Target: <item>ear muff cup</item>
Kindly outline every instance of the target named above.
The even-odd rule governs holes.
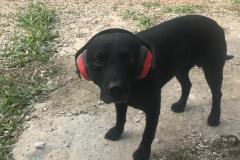
[[[83,53],[78,56],[77,61],[77,66],[80,73],[80,77],[81,77],[87,80],[91,80],[90,79],[88,72],[88,66],[86,62],[86,56],[87,52],[86,49]]]
[[[141,59],[140,65],[141,63],[141,68],[138,78],[139,79],[145,78],[151,69],[152,65],[152,61],[153,57],[151,52],[147,49],[144,47],[142,47],[141,50],[141,55],[140,59]]]

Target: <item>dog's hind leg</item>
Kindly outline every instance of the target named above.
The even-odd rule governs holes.
[[[224,64],[220,63],[220,64],[213,65],[203,66],[203,71],[204,71],[207,82],[211,90],[212,96],[212,107],[211,112],[208,118],[208,124],[211,126],[218,126],[220,122],[221,109],[220,107],[221,103],[221,99],[222,95],[221,89],[223,77],[223,68]]]
[[[180,99],[176,103],[172,104],[171,109],[173,111],[179,113],[184,111],[187,101],[190,91],[192,85],[189,78],[188,73],[189,73],[189,69],[186,70],[177,72],[176,75],[176,77],[179,82],[181,86],[182,91]]]
[[[118,140],[120,138],[122,133],[123,133],[124,127],[126,120],[127,104],[121,103],[123,104],[115,104],[116,112],[116,125],[112,128],[105,134],[105,138],[109,140]]]

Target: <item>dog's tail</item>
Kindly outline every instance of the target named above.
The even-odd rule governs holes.
[[[230,60],[235,57],[232,55],[226,55],[225,59],[228,60]]]

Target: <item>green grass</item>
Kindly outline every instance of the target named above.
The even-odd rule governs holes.
[[[234,6],[235,5],[240,6],[240,0],[231,0]]]
[[[138,13],[135,12],[130,10],[126,10],[121,14],[122,18],[126,20],[126,19],[137,20],[138,20],[139,17]]]
[[[200,5],[184,4],[182,4],[180,5],[169,6],[164,9],[165,11],[165,12],[169,13],[180,14],[190,14],[197,13],[199,10],[200,12],[204,10],[204,6]]]
[[[145,15],[141,15],[140,17],[139,15],[137,22],[138,20],[138,25],[142,31],[143,30],[150,28],[153,24],[152,17]]]
[[[127,10],[121,14],[122,18],[125,19],[129,19],[137,21],[137,26],[141,29],[139,30],[144,30],[150,28],[153,24],[153,17],[150,16],[145,14],[137,13],[133,11],[129,10]]]
[[[54,11],[49,9],[45,6],[37,2],[30,1],[28,7],[24,12],[20,13],[17,18],[18,26],[25,30],[25,33],[15,34],[12,39],[12,43],[6,48],[5,52],[8,57],[14,61],[13,65],[14,67],[19,66],[25,66],[28,62],[33,61],[47,62],[52,52],[53,52],[52,47],[48,42],[55,38],[56,35],[52,33],[53,26],[55,19],[55,15]]]
[[[142,2],[142,6],[149,9],[152,8],[160,6],[160,3],[156,2]]]
[[[34,79],[35,73],[35,67],[40,68],[47,63],[49,58],[54,51],[53,43],[55,35],[52,30],[54,25],[55,13],[44,5],[37,2],[29,1],[29,4],[25,11],[20,13],[17,19],[18,25],[17,29],[25,31],[22,34],[14,35],[9,45],[4,51],[5,53],[3,58],[7,61],[5,68],[0,68],[0,139],[0,160],[12,159],[11,154],[11,146],[15,139],[17,129],[28,111],[27,107],[35,96],[40,94],[46,86],[43,85],[44,77]],[[49,48],[53,46],[53,50]],[[39,66],[33,66],[37,64]]]

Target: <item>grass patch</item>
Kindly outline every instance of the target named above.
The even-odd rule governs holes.
[[[129,10],[125,10],[127,11],[124,11],[121,15],[122,18],[126,20],[128,19],[137,20],[138,18],[137,13],[133,11]]]
[[[10,45],[5,48],[4,53],[0,59],[4,59],[4,65],[0,69],[0,145],[0,160],[12,159],[11,154],[11,147],[16,137],[19,126],[29,109],[26,108],[35,96],[40,94],[46,88],[44,82],[46,77],[39,76],[35,69],[40,68],[48,62],[49,58],[54,51],[54,49],[49,49],[53,46],[53,42],[55,35],[52,30],[54,23],[55,15],[54,11],[47,8],[46,6],[35,1],[29,1],[29,4],[25,10],[19,14],[17,19],[18,25],[18,30],[23,30],[24,32],[18,35],[14,35],[10,43]]]
[[[121,14],[122,18],[125,19],[129,19],[137,21],[137,26],[141,29],[139,30],[144,30],[149,28],[154,24],[153,21],[153,17],[143,14],[140,14],[130,10],[127,10]]]
[[[156,2],[142,2],[142,6],[148,9],[160,6],[160,3]]]
[[[11,44],[7,47],[5,51],[5,55],[12,60],[12,67],[20,66],[22,67],[26,65],[28,62],[33,61],[47,62],[50,56],[53,51],[52,46],[49,42],[55,38],[56,34],[52,33],[53,26],[55,19],[55,12],[49,9],[44,5],[34,1],[29,1],[29,5],[25,11],[19,14],[17,18],[18,26],[26,31],[24,33],[16,34],[12,39]]]
[[[232,4],[238,6],[240,6],[240,0],[231,0]]]
[[[137,22],[138,20],[138,25],[141,30],[144,30],[150,28],[153,24],[152,17],[145,15],[141,15],[140,17],[139,15]]]
[[[164,11],[168,13],[181,14],[191,14],[196,13],[200,11],[201,13],[204,9],[204,6],[200,5],[184,4],[180,5],[169,6],[164,9]]]

